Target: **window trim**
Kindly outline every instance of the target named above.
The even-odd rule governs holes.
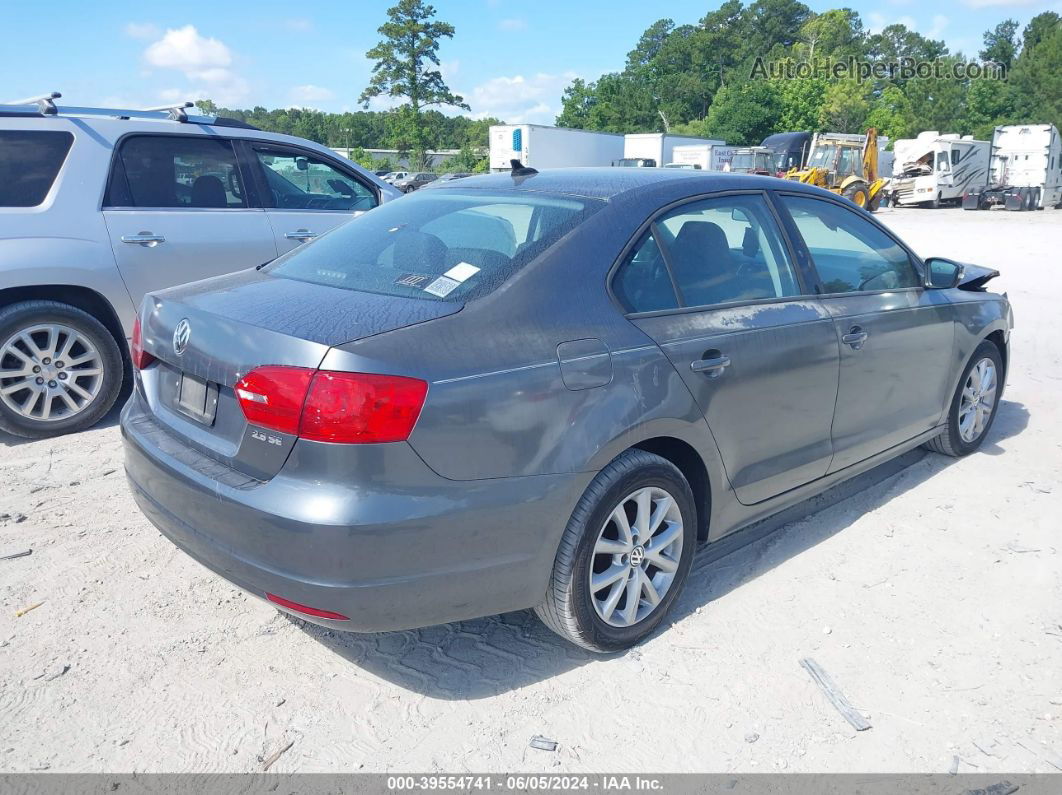
[[[634,319],[708,311],[754,305],[804,300],[817,297],[817,293],[807,292],[812,287],[806,281],[785,223],[770,197],[770,192],[763,189],[730,189],[685,196],[656,209],[636,230],[606,274],[606,290],[609,297],[625,317]],[[640,242],[647,231],[652,235],[658,219],[685,205],[713,199],[724,199],[733,196],[760,196],[775,223],[783,246],[793,268],[794,276],[800,291],[799,295],[725,302],[716,304],[683,305],[680,292],[675,282],[667,244],[654,234],[654,238],[661,251],[675,295],[676,308],[638,312],[630,311],[620,299],[613,289],[613,282],[619,270]]]
[[[248,179],[238,153],[236,143],[239,139],[219,135],[191,134],[175,134],[169,131],[129,131],[118,137],[111,148],[110,158],[98,207],[99,211],[146,212],[237,212],[260,211],[256,186],[252,187]],[[135,137],[158,137],[174,139],[205,139],[226,142],[232,146],[234,159],[246,196],[246,207],[207,208],[193,207],[151,207],[131,205],[109,205],[107,201],[117,162],[122,162],[122,177],[126,182],[128,191],[128,180],[124,165],[124,161],[120,161],[120,153],[127,140]]]
[[[346,209],[312,209],[284,208],[272,206],[271,192],[264,172],[265,166],[258,158],[255,152],[256,146],[289,149],[325,163],[340,173],[345,174],[369,191],[377,199],[373,209],[382,203],[382,197],[378,187],[325,153],[303,146],[286,142],[279,142],[256,138],[241,138],[236,140],[237,156],[254,175],[259,202],[258,206],[269,212],[298,213],[327,213],[348,214],[365,211]]]
[[[817,297],[823,298],[903,292],[926,289],[926,270],[923,262],[911,248],[871,214],[854,206],[847,206],[843,201],[809,192],[786,190],[772,190],[779,206],[779,212],[785,212],[784,221],[788,235],[792,237],[793,243],[804,260],[815,281]],[[906,252],[913,268],[918,282],[917,286],[869,290],[862,290],[826,293],[823,288],[824,283],[811,254],[782,199],[788,196],[813,200],[837,206],[869,222]]]

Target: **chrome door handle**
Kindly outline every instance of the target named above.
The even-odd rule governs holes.
[[[312,232],[307,229],[300,229],[293,232],[286,232],[283,236],[287,239],[307,241],[318,236],[317,233]]]
[[[857,325],[851,327],[848,333],[842,336],[841,341],[850,346],[855,350],[861,349],[869,334],[861,327]]]
[[[721,355],[712,358],[697,360],[691,363],[690,367],[693,372],[704,372],[708,377],[715,378],[722,374],[724,369],[731,364],[730,356]]]
[[[150,232],[142,232],[134,235],[124,235],[120,238],[123,243],[143,245],[149,247],[153,247],[159,243],[165,242],[165,237],[161,235],[157,235]]]

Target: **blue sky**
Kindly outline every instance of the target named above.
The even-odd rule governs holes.
[[[334,111],[358,108],[357,97],[367,82],[371,65],[363,55],[377,40],[389,1],[279,2],[268,0],[252,3],[192,0],[173,2],[54,0],[3,0],[5,32],[0,47],[0,101],[58,89],[69,103],[143,106],[181,99],[211,98],[226,106],[311,107]],[[452,89],[464,95],[476,116],[495,115],[512,122],[551,123],[559,109],[562,89],[575,76],[591,79],[619,67],[643,30],[664,15],[679,24],[695,22],[719,2],[675,0],[662,4],[633,0],[436,0],[437,17],[456,25],[456,36],[440,48],[444,74]],[[1023,24],[1042,10],[1062,11],[1062,0],[882,0],[860,12],[871,31],[897,20],[972,57],[980,47],[982,32],[1008,16]],[[815,11],[859,3],[806,1]]]

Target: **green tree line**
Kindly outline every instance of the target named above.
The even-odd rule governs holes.
[[[739,0],[729,0],[695,24],[677,25],[669,18],[651,24],[628,54],[623,71],[606,74],[593,82],[575,79],[564,91],[562,111],[555,121],[560,126],[615,132],[666,131],[722,139],[734,144],[755,144],[771,133],[796,130],[858,132],[872,125],[894,140],[932,129],[989,138],[996,124],[1049,122],[1062,127],[1062,18],[1052,11],[1035,16],[1021,32],[1016,21],[1007,19],[984,33],[984,47],[976,56],[950,52],[943,41],[930,39],[897,23],[871,35],[856,11],[845,8],[816,13],[797,0],[758,0],[746,6]],[[770,77],[755,69],[757,61],[779,64],[826,64],[851,59],[867,62],[936,62],[945,67],[976,60],[1001,65],[1004,79],[947,79],[907,77],[897,74],[864,81],[823,73],[805,77]]]

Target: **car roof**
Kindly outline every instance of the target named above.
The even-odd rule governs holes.
[[[742,189],[760,190],[782,187],[781,182],[787,190],[818,192],[815,188],[795,181],[783,181],[774,177],[683,169],[600,167],[547,169],[531,175],[514,177],[508,172],[466,177],[457,185],[439,190],[465,191],[469,189],[522,191],[564,194],[609,201],[629,192],[654,187],[673,187],[683,193],[693,194]]]

